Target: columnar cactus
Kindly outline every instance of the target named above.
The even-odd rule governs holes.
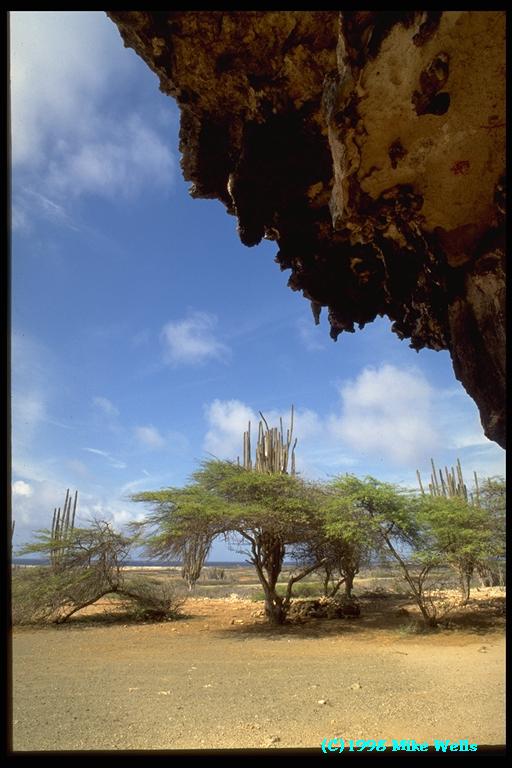
[[[290,474],[295,476],[295,450],[297,439],[292,444],[293,434],[294,407],[292,404],[290,428],[287,430],[285,442],[282,418],[280,421],[280,430],[276,427],[270,428],[262,413],[260,412],[261,420],[258,426],[258,438],[256,448],[254,465],[252,460],[251,441],[251,424],[249,420],[248,429],[243,436],[243,465],[245,469],[268,473],[288,474],[288,466],[290,462]]]
[[[77,489],[75,492],[72,514],[71,512],[72,498],[69,489],[67,489],[64,505],[61,513],[61,507],[54,508],[52,522],[51,535],[53,546],[50,555],[51,566],[54,571],[58,571],[61,566],[66,547],[66,542],[69,538],[74,528],[78,494]]]
[[[479,504],[479,488],[477,475],[474,471],[474,476],[475,490],[474,494],[469,493],[463,478],[462,470],[460,460],[457,458],[456,468],[452,467],[449,471],[445,465],[444,472],[444,476],[441,469],[437,470],[433,458],[431,461],[432,471],[428,487],[431,496],[460,497],[471,503]],[[425,493],[419,470],[416,470],[420,491],[424,496]]]

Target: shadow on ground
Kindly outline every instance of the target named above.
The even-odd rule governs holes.
[[[270,640],[278,640],[291,637],[316,638],[328,636],[364,634],[369,631],[395,632],[405,635],[463,631],[465,633],[486,634],[490,631],[498,631],[505,628],[505,597],[498,597],[483,601],[472,601],[466,606],[451,612],[440,621],[438,628],[433,629],[424,626],[418,610],[411,604],[409,595],[399,595],[386,593],[378,596],[370,595],[360,596],[361,614],[358,618],[326,619],[309,618],[298,621],[290,621],[280,626],[271,626],[263,617],[253,618],[225,627],[219,627],[209,630],[217,636],[239,637],[242,641],[248,637],[264,637]],[[203,620],[204,616],[190,617]]]

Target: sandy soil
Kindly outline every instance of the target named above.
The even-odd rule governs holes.
[[[273,630],[262,621],[258,605],[245,599],[188,599],[185,619],[161,624],[115,624],[78,618],[68,626],[39,629],[17,628],[13,636],[13,746],[14,750],[157,749],[319,747],[323,737],[379,739],[408,738],[423,740],[466,738],[477,744],[504,744],[504,635],[498,621],[483,626],[421,635],[404,632],[404,616],[395,611],[392,625],[382,627],[377,607],[365,606],[365,617],[359,620],[317,621]],[[108,608],[106,603],[93,611]]]

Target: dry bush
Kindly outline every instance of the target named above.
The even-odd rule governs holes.
[[[126,611],[133,619],[148,621],[161,621],[177,619],[180,615],[182,607],[185,601],[185,597],[179,594],[170,583],[160,581],[154,578],[132,577],[118,590],[118,594],[122,597],[126,607]]]
[[[48,594],[46,599],[42,599],[41,588],[45,582],[49,569],[42,567],[26,567],[13,570],[11,599],[12,615],[12,624],[29,624],[46,620],[53,611],[51,607],[51,602]]]
[[[101,597],[108,594],[118,595],[125,604],[127,615],[136,620],[156,621],[171,620],[178,617],[184,600],[169,583],[143,577],[134,577],[110,588],[103,588],[98,583],[98,575],[95,569],[60,573],[56,574],[47,566],[32,568],[24,568],[13,572],[12,587],[12,625],[40,624],[49,622],[62,623],[82,607],[93,604]]]
[[[221,568],[215,567],[209,567],[206,572],[206,578],[209,580],[225,580],[225,570]]]
[[[434,584],[425,589],[423,597],[429,612],[435,622],[443,621],[448,614],[460,607],[464,602],[461,598],[460,593],[453,590],[446,589],[446,587]]]
[[[97,569],[71,569],[66,571],[55,573],[50,566],[22,568],[12,573],[12,624],[27,624],[51,622],[60,623],[68,618],[81,607],[94,603],[105,594],[116,589],[105,588],[99,579]]]

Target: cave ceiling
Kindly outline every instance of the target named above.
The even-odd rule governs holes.
[[[176,100],[181,112],[180,146],[182,171],[193,197],[219,199],[237,220],[241,242],[251,247],[265,238],[276,242],[276,263],[290,274],[288,285],[310,301],[315,322],[326,311],[333,339],[386,315],[392,322],[392,331],[416,349],[449,350],[455,374],[478,406],[486,436],[505,447],[505,15],[503,11],[238,11],[108,11],[123,39],[159,77],[161,90]]]

